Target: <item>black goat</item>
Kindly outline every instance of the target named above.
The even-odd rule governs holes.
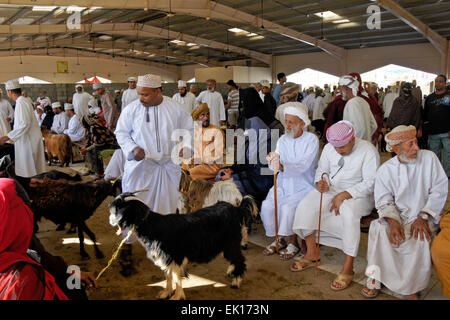
[[[101,180],[93,182],[70,182],[63,180],[52,180],[48,178],[41,180],[33,180],[28,187],[24,187],[28,194],[31,201],[31,208],[35,215],[35,220],[39,220],[42,216],[58,225],[69,222],[77,227],[80,246],[80,255],[85,259],[90,258],[84,248],[84,231],[94,243],[94,247],[97,258],[103,258],[104,256],[97,246],[95,234],[87,227],[85,221],[91,217],[100,204],[104,201],[107,196],[115,196],[120,181],[116,181],[114,185],[109,182]]]
[[[233,278],[231,288],[239,288],[246,267],[245,259],[241,251],[241,241],[246,235],[246,223],[258,212],[252,197],[244,197],[238,208],[226,202],[218,202],[212,206],[201,209],[189,215],[174,214],[162,215],[151,211],[142,201],[135,197],[133,193],[124,193],[116,198],[110,205],[110,224],[122,228],[135,226],[136,235],[147,251],[147,257],[151,260],[165,272],[167,283],[166,288],[157,296],[162,299],[169,298],[173,294],[172,280],[176,281],[176,290],[174,296],[170,299],[186,299],[181,284],[181,276],[187,276],[185,269],[187,262],[208,263],[222,252],[224,256],[230,263],[227,273],[229,277]]]
[[[94,247],[97,258],[104,258],[103,253],[97,248],[95,235],[87,226],[85,221],[90,218],[98,207],[108,195],[115,196],[121,193],[121,181],[117,180],[113,185],[109,182],[102,180],[97,180],[93,182],[74,182],[63,179],[55,180],[45,176],[46,172],[38,178],[26,178],[15,175],[14,169],[8,158],[5,157],[0,160],[0,172],[6,166],[6,175],[10,178],[14,179],[16,183],[16,189],[22,191],[24,200],[30,207],[34,214],[34,232],[38,231],[37,222],[43,217],[58,225],[64,225],[69,222],[78,229],[78,234],[80,245],[80,253],[83,258],[90,258],[84,248],[84,232],[89,236],[94,243]],[[50,172],[50,177],[64,177],[64,173],[55,170]]]

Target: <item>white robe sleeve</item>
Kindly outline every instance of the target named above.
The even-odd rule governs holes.
[[[203,97],[205,93],[205,91],[204,91],[200,93],[198,97],[196,97],[195,101],[195,105],[199,105],[198,104],[203,102]]]
[[[329,144],[327,144],[324,148],[322,152],[321,156],[318,162],[318,167],[316,171],[315,178],[315,183],[319,182],[323,173],[330,173],[330,165],[329,152],[330,148],[334,148]]]
[[[401,224],[402,222],[400,217],[400,213],[395,204],[394,193],[391,186],[388,182],[390,181],[389,176],[389,171],[382,167],[377,173],[375,181],[374,191],[375,203],[376,208],[379,214],[379,219],[391,218],[397,221]]]
[[[226,120],[225,109],[224,102],[222,97],[219,93],[220,98],[219,96],[219,112],[220,118],[218,118],[222,121],[224,121]]]
[[[363,139],[365,138],[365,125],[363,119],[359,116],[362,112],[355,112],[354,108],[359,106],[358,104],[353,102],[354,101],[349,101],[345,107],[344,110],[343,116],[343,120],[345,120],[349,121],[353,124],[355,131],[355,137]]]
[[[441,218],[440,214],[444,207],[447,199],[448,191],[448,179],[444,170],[439,160],[436,155],[432,152],[432,163],[429,165],[433,168],[431,177],[432,185],[428,192],[428,199],[424,207],[421,211],[427,213],[433,217],[435,224],[439,224],[440,218]]]
[[[362,198],[370,196],[373,192],[376,175],[380,162],[380,158],[378,152],[371,153],[366,153],[364,159],[362,159],[362,176],[363,180],[359,183],[347,189],[346,191],[351,194],[353,198]]]
[[[29,130],[31,126],[31,121],[36,121],[33,119],[28,117],[29,114],[34,115],[31,113],[27,113],[25,109],[27,105],[23,105],[22,103],[16,103],[14,129],[7,134],[7,135],[12,141],[16,141],[25,135]]]
[[[194,140],[194,122],[192,117],[183,110],[179,110],[182,114],[182,115],[179,120],[178,127],[179,128],[186,130],[190,133],[190,140],[188,139],[183,139],[182,144],[182,148],[188,148],[192,150],[193,150]]]
[[[122,113],[117,123],[116,129],[114,133],[119,144],[125,155],[126,159],[133,159],[133,150],[137,147],[139,147],[133,140],[131,135],[133,131],[133,116],[131,112],[135,108],[126,108]]]
[[[313,139],[315,140],[310,141],[302,151],[302,153],[298,154],[297,153],[296,162],[290,163],[283,162],[282,154],[280,154],[280,162],[283,166],[283,171],[285,176],[291,176],[289,177],[297,176],[301,175],[309,169],[314,161],[318,154],[319,148],[319,142],[317,138]],[[281,150],[281,152],[294,152],[291,150]]]
[[[7,110],[7,115],[8,113],[7,117],[11,119],[11,123],[14,118],[14,110],[9,102],[9,101],[6,100]]]

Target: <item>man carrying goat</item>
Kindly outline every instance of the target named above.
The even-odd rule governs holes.
[[[171,138],[177,129],[183,129],[193,136],[193,121],[190,115],[180,108],[178,103],[169,98],[162,95],[161,76],[148,74],[138,77],[137,88],[139,99],[132,102],[123,111],[119,119],[115,133],[119,144],[124,153],[126,159],[122,185],[124,192],[131,192],[137,190],[148,190],[137,195],[151,210],[163,214],[175,212],[179,197],[179,184],[181,173],[181,167],[171,158],[172,150],[178,149],[178,141]],[[131,253],[131,243],[135,241],[135,237],[130,237],[121,253],[122,265],[122,275],[128,276],[135,272],[132,266]],[[184,154],[190,157],[189,149],[192,144],[192,139],[183,139],[182,143]],[[128,234],[126,229],[124,235]]]

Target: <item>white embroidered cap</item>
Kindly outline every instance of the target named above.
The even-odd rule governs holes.
[[[137,82],[137,78],[135,77],[128,77],[127,82]]]
[[[147,74],[146,75],[140,76],[138,76],[138,79],[137,86],[141,87],[154,88],[160,88],[161,86],[161,78],[159,75]]]
[[[187,85],[186,81],[180,80],[178,82],[178,88],[183,87],[187,87]]]
[[[5,89],[8,90],[12,90],[16,89],[21,88],[21,87],[18,80],[16,79],[12,80],[8,80],[5,84]]]
[[[52,109],[58,108],[62,107],[61,106],[60,102],[56,101],[58,102],[53,102],[52,105]]]

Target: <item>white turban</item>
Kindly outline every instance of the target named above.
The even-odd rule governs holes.
[[[161,78],[159,75],[145,74],[147,75],[139,76],[138,75],[138,79],[137,86],[141,87],[154,88],[160,88],[161,86]]]
[[[359,81],[355,78],[349,75],[343,75],[339,80],[338,84],[341,86],[346,86],[351,89],[352,89],[353,95],[356,96],[358,95],[359,83]]]
[[[77,84],[75,87],[76,90],[78,87],[79,87],[83,89],[83,86],[81,84]]]
[[[67,103],[65,103],[64,106],[64,110],[72,110],[74,109],[73,104]]]
[[[309,125],[310,123],[310,121],[307,113],[301,107],[295,106],[289,106],[285,108],[284,112],[284,116],[287,115],[287,114],[296,116],[304,122],[305,122],[305,127]]]
[[[178,88],[183,87],[187,87],[187,85],[185,81],[181,80],[179,80],[178,83]]]
[[[12,80],[8,80],[5,84],[5,89],[8,90],[12,90],[16,89],[21,88],[21,87],[18,80],[16,79]]]
[[[260,83],[262,87],[265,87],[270,88],[270,82],[267,80],[261,80]]]
[[[52,105],[52,109],[58,108],[62,107],[61,106],[60,102],[56,101],[58,102],[53,102]]]
[[[96,90],[104,87],[102,83],[94,83],[93,85],[93,89]]]
[[[135,77],[128,77],[127,82],[137,82],[137,78]]]
[[[116,90],[113,92],[118,93],[120,92],[120,90]]]
[[[40,105],[39,105],[35,108],[38,108],[42,110],[44,110],[44,108]]]

